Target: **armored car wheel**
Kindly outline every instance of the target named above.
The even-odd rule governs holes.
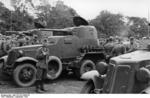
[[[53,56],[51,56],[50,58],[49,56],[48,67],[47,78],[51,80],[57,79],[61,74],[63,69],[61,60],[57,57]]]
[[[28,63],[23,63],[25,64],[18,65],[15,70],[14,69],[13,76],[14,80],[18,86],[24,87],[28,87],[34,84],[36,80],[36,69],[33,65]]]
[[[76,77],[80,79],[81,75],[86,72],[93,70],[97,69],[96,68],[96,67],[93,61],[89,60],[83,60],[81,63],[80,68],[77,68],[75,71],[75,75],[78,76]]]

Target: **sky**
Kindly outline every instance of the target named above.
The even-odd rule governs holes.
[[[76,10],[79,15],[87,19],[92,19],[96,17],[102,10],[107,10],[111,12],[112,13],[120,13],[126,16],[134,16],[143,17],[148,19],[148,13],[149,12],[150,15],[150,5],[150,0],[61,0],[65,2],[63,3],[71,7]],[[2,1],[9,7],[10,7],[10,3],[9,1],[11,0],[0,0],[1,1]],[[55,0],[49,0],[49,2],[51,2],[53,4]],[[34,0],[34,3],[36,3],[36,0]]]

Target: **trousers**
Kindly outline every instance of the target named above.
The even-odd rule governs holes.
[[[44,68],[42,68],[38,67],[37,70],[37,74],[36,75],[37,79],[36,84],[36,89],[38,90],[39,89],[43,90],[44,88],[44,80],[46,76],[47,72],[48,71]]]

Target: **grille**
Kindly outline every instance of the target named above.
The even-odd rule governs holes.
[[[103,86],[104,93],[109,93],[110,91],[111,86],[112,84],[112,80],[114,75],[115,65],[113,64],[109,64],[107,72],[107,75],[104,82],[104,88]]]

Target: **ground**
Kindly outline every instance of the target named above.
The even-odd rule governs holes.
[[[54,81],[45,81],[45,88],[49,90],[45,93],[52,94],[58,94],[71,93],[69,94],[76,93],[76,94],[80,93],[81,90],[86,81],[79,80],[75,77],[74,76],[72,73],[71,75],[69,75],[61,76],[61,77]],[[8,78],[5,75],[5,77],[1,75],[0,76],[0,83],[1,81],[0,88],[0,93],[21,93],[19,94],[26,93],[30,93],[34,94],[35,92],[35,88],[34,86],[25,88],[20,87],[16,86],[12,79]]]

